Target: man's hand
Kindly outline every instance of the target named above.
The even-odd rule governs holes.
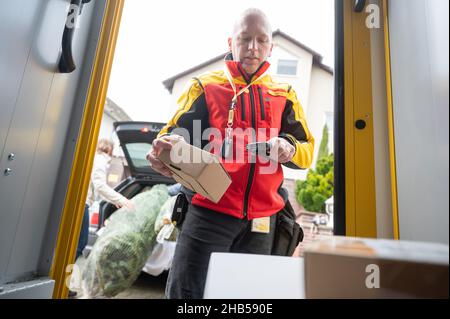
[[[158,158],[163,150],[171,150],[173,145],[177,142],[183,139],[183,137],[179,135],[165,135],[160,138],[154,139],[152,145],[152,149],[146,156],[147,160],[150,162],[150,166],[156,171],[161,174],[168,177],[172,177],[172,173]]]
[[[270,153],[270,158],[273,160],[282,164],[291,161],[295,153],[295,147],[288,142],[288,141],[283,138],[278,137],[274,137],[267,142],[269,142],[271,146]]]

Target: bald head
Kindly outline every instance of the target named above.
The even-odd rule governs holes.
[[[245,25],[245,22],[254,23],[259,24],[262,28],[266,29],[266,32],[272,37],[272,29],[269,21],[267,17],[263,11],[259,9],[255,8],[249,8],[243,12],[235,22],[233,28],[232,37],[235,37]]]
[[[246,10],[242,13],[234,24],[232,37],[228,38],[229,47],[233,54],[234,60],[240,62],[247,74],[252,75],[259,67],[270,55],[272,48],[272,30],[267,17],[261,10],[255,8],[251,8]]]

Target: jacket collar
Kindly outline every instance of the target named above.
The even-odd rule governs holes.
[[[241,62],[235,61],[234,62],[232,54],[230,51],[225,57],[225,63],[230,73],[233,78],[237,78],[242,76],[245,81],[245,82],[250,83],[254,79],[258,77],[264,73],[270,67],[270,63],[268,61],[264,61],[260,66],[256,72],[250,76],[246,73],[242,66]]]

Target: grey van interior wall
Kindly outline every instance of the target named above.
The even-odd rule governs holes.
[[[45,274],[49,272],[51,265],[54,251],[56,244],[62,211],[64,207],[66,192],[70,177],[71,169],[85,104],[90,82],[91,75],[101,27],[107,0],[95,0],[95,5],[92,13],[90,30],[86,33],[87,37],[87,42],[83,48],[80,47],[78,64],[83,69],[80,68],[76,84],[71,89],[70,96],[72,96],[72,107],[70,116],[66,120],[66,126],[67,130],[63,144],[64,148],[59,163],[59,174],[56,181],[52,199],[52,208],[50,212],[38,267],[39,274]]]
[[[449,2],[445,0],[389,0],[389,16],[390,32],[395,139],[400,239],[428,241],[449,243],[449,91],[449,28]]]
[[[61,49],[61,42],[70,1],[56,0],[17,0],[4,2],[0,11],[0,71],[0,105],[1,109],[0,128],[0,284],[13,281],[30,279],[37,275],[48,275],[49,267],[42,267],[40,263],[46,251],[50,264],[56,238],[67,182],[87,90],[88,82],[104,9],[105,1],[95,1],[84,6],[79,25],[73,38],[73,48],[77,69],[71,74],[59,74],[57,70]],[[9,175],[3,174],[6,168],[12,169]],[[10,154],[15,154],[12,161]]]

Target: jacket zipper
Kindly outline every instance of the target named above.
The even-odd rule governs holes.
[[[265,121],[265,114],[264,101],[262,93],[262,91],[261,87],[258,87],[258,90],[260,102],[261,116],[261,120]]]
[[[249,199],[250,191],[252,185],[256,163],[250,163],[250,171],[247,185],[244,200],[244,218],[246,218],[248,213],[248,203]],[[255,99],[253,93],[253,86],[248,89],[250,90],[251,112],[252,123],[252,127],[254,131],[254,134],[256,134],[256,120]]]
[[[245,101],[244,94],[241,94],[241,107],[242,117],[242,121],[245,121]]]

